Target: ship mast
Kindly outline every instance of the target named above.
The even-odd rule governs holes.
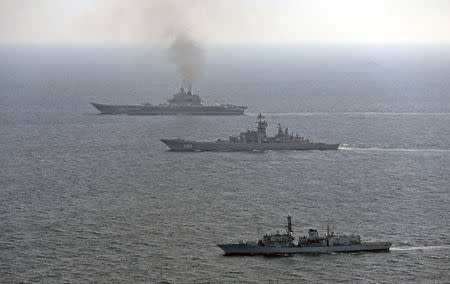
[[[329,246],[330,232],[330,224],[329,219],[328,217],[327,224],[327,229],[326,242],[327,246]]]
[[[328,218],[327,225],[327,238],[330,237],[330,223]]]
[[[258,125],[257,129],[258,133],[258,143],[261,143],[266,140],[267,135],[266,133],[267,123],[264,119],[263,121],[264,117],[260,112],[259,114],[256,121]]]
[[[287,219],[286,233],[289,235],[291,232],[291,234],[293,233],[292,218],[290,214],[288,214]]]

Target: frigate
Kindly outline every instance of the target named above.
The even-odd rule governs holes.
[[[392,243],[390,242],[362,242],[359,235],[338,235],[330,231],[330,227],[328,223],[326,235],[319,236],[317,229],[309,229],[308,236],[299,237],[297,243],[294,234],[292,217],[288,214],[287,221],[286,232],[282,234],[278,232],[275,234],[265,234],[262,239],[258,241],[250,241],[246,242],[242,241],[232,244],[218,244],[217,246],[221,248],[227,256],[246,255],[261,255],[270,256],[295,254],[314,253],[351,252],[360,252],[364,251],[373,252],[388,252]]]
[[[149,103],[134,105],[119,105],[103,104],[92,102],[90,103],[103,114],[118,114],[141,115],[176,115],[180,114],[189,115],[242,115],[247,108],[246,106],[233,105],[229,104],[204,105],[199,95],[194,93],[191,88],[187,92],[182,86],[179,92],[173,96],[173,98],[168,100],[168,104],[153,105]]]
[[[182,139],[161,139],[161,141],[167,145],[171,151],[252,151],[275,150],[338,150],[340,143],[320,143],[314,142],[297,134],[289,133],[289,129],[287,127],[284,132],[280,123],[278,127],[278,133],[272,137],[268,137],[266,130],[268,125],[263,116],[259,113],[257,121],[257,130],[247,130],[246,132],[242,132],[239,136],[230,136],[228,140],[204,141],[206,142]]]

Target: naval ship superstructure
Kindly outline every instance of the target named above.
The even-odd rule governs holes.
[[[160,139],[173,151],[247,151],[270,150],[338,150],[340,143],[320,143],[314,142],[297,134],[289,133],[289,129],[287,127],[284,131],[279,123],[278,132],[274,137],[268,137],[266,130],[268,125],[263,116],[259,114],[256,122],[258,126],[256,130],[247,130],[246,132],[242,132],[239,136],[230,136],[228,140],[218,140],[214,142],[207,142],[179,139]]]
[[[327,229],[327,233],[323,236],[319,236],[317,229],[310,229],[307,236],[300,237],[296,243],[295,240],[292,221],[292,217],[288,214],[287,221],[286,232],[283,234],[278,233],[269,235],[264,235],[262,239],[258,241],[252,241],[246,242],[242,241],[234,244],[218,244],[217,246],[221,248],[227,256],[246,255],[262,255],[269,256],[311,253],[349,252],[358,252],[365,251],[376,252],[389,251],[392,242],[362,242],[359,235],[338,235],[331,232],[328,224]]]
[[[118,114],[141,115],[176,115],[180,114],[191,115],[242,115],[247,108],[246,106],[231,105],[231,104],[204,105],[199,95],[194,93],[190,87],[187,92],[182,86],[179,92],[173,96],[173,98],[168,100],[168,104],[153,105],[148,103],[136,105],[118,105],[102,104],[91,102],[91,104],[103,114]]]

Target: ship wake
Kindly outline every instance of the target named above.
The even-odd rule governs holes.
[[[404,247],[391,247],[390,250],[395,251],[406,251],[425,250],[437,250],[450,249],[450,245],[441,245],[439,246],[422,246]]]
[[[362,147],[358,148],[359,147],[349,147],[345,145],[344,145],[339,148],[340,150],[355,151],[376,151],[397,152],[433,152],[446,153],[450,153],[450,149],[416,149],[396,148],[391,148],[371,147],[366,148]]]

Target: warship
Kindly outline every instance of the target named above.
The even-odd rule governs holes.
[[[275,150],[338,150],[340,143],[320,143],[314,142],[297,134],[289,133],[289,129],[287,128],[283,131],[280,123],[278,127],[278,133],[272,137],[268,137],[266,131],[268,125],[263,116],[260,113],[256,122],[258,126],[256,130],[247,130],[246,132],[242,132],[239,136],[230,136],[228,141],[219,139],[214,142],[206,142],[181,139],[161,139],[161,141],[167,145],[171,151],[252,151]]]
[[[185,91],[184,87],[181,87],[179,92],[173,96],[173,98],[168,100],[168,104],[153,105],[149,103],[134,105],[119,105],[101,104],[93,102],[90,103],[103,114],[118,114],[141,115],[176,115],[180,114],[191,115],[242,115],[247,108],[246,106],[231,105],[229,104],[225,105],[221,104],[213,105],[204,105],[198,94],[193,93],[191,88],[187,91]]]
[[[262,239],[258,241],[251,241],[247,242],[241,241],[236,244],[217,244],[223,250],[226,256],[247,255],[256,255],[273,256],[312,253],[351,252],[360,252],[364,251],[373,252],[388,252],[392,243],[390,242],[362,242],[359,235],[338,235],[333,232],[330,233],[330,227],[328,223],[326,235],[320,236],[316,229],[309,229],[308,236],[299,237],[297,243],[295,240],[292,221],[292,217],[288,214],[287,219],[286,233],[282,234],[278,233],[270,235],[264,235]]]

